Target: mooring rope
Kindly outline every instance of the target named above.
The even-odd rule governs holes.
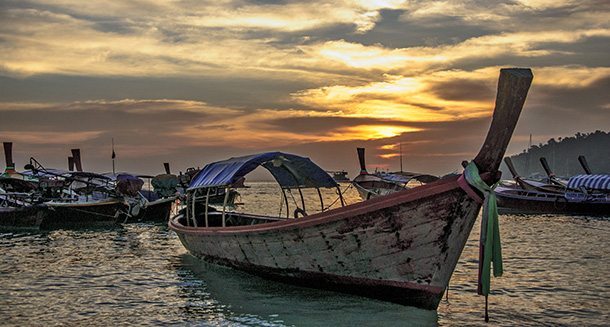
[[[341,196],[338,196],[332,203],[325,208],[324,209],[323,211],[325,211],[331,208],[336,202],[340,200]],[[346,191],[350,189],[353,185],[350,183],[342,192],[341,190],[341,194],[345,194]],[[347,201],[345,204],[347,205]]]
[[[474,162],[470,162],[466,167],[463,176],[470,186],[474,187],[484,195],[483,206],[483,212],[481,224],[479,262],[479,272],[477,294],[485,296],[485,321],[489,322],[488,311],[488,296],[490,292],[490,274],[493,261],[493,273],[494,277],[498,277],[503,274],[503,270],[499,224],[496,196],[494,190],[498,183],[491,186],[488,185],[481,179],[478,168]],[[471,192],[466,189],[464,189],[475,201],[480,200],[480,198],[471,196]]]

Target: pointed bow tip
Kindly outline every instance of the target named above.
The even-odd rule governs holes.
[[[514,67],[516,68],[504,68],[500,69],[501,73],[505,73],[514,75],[522,77],[533,77],[532,69],[528,68],[518,68]]]

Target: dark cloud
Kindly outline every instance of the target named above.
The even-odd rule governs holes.
[[[458,78],[450,81],[441,82],[434,85],[433,89],[430,90],[432,93],[445,100],[464,101],[492,101],[494,98],[495,90],[488,82],[463,79]]]
[[[0,102],[12,102],[21,101],[25,102],[38,101],[60,102],[71,101],[85,101],[94,99],[117,100],[129,98],[134,99],[183,99],[203,101],[211,105],[247,108],[286,108],[286,102],[290,101],[289,94],[315,86],[308,82],[299,80],[271,79],[257,79],[220,77],[216,76],[192,78],[154,78],[150,77],[134,78],[94,77],[50,75],[41,75],[23,79],[0,76]]]

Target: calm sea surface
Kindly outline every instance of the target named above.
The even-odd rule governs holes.
[[[443,326],[486,325],[483,320],[484,299],[476,295],[478,226],[477,222],[451,281],[448,301],[443,300],[437,311],[427,311],[359,297],[275,283],[226,268],[206,264],[188,254],[175,235],[164,226],[141,224],[128,224],[112,230],[62,230],[45,233],[0,233],[0,325],[127,325],[276,326]],[[531,325],[608,325],[610,321],[610,220],[563,216],[500,216],[505,268],[505,276],[491,280],[493,293],[490,298],[490,325],[522,326]],[[249,210],[257,212],[279,212],[280,198],[273,184],[254,183],[253,188],[242,191],[242,201]],[[357,196],[353,190],[348,190],[346,200],[353,204]],[[305,194],[307,199],[317,204],[317,194]],[[331,194],[326,197],[325,205],[330,204],[337,196]]]

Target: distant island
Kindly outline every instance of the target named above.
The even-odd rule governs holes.
[[[544,144],[534,145],[519,154],[511,156],[514,165],[519,175],[526,177],[540,175],[547,177],[540,163],[539,158],[546,157],[550,167],[557,176],[562,176],[567,177],[585,173],[578,161],[578,156],[585,155],[593,174],[600,173],[610,173],[610,132],[606,132],[598,130],[590,133],[577,133],[573,136],[555,139],[553,137]],[[502,162],[503,179],[510,179],[511,175],[506,165]]]

